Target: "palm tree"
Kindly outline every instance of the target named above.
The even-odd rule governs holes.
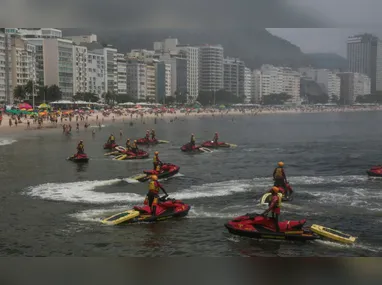
[[[114,103],[116,99],[117,96],[115,92],[107,91],[107,92],[102,95],[102,96],[105,100],[105,103],[108,104],[114,105]]]
[[[15,98],[19,101],[21,101],[25,99],[26,95],[26,93],[24,87],[20,85],[18,85],[14,88],[13,92],[14,98]]]
[[[53,101],[60,100],[62,97],[62,93],[60,89],[57,85],[52,85],[48,87],[46,96],[47,101]]]
[[[44,86],[38,86],[38,97],[39,101],[41,101],[45,102],[46,97],[48,93],[48,88],[50,88],[46,85]]]
[[[25,86],[24,87],[26,94],[29,96],[33,95],[34,91],[34,84],[32,80],[29,80]]]

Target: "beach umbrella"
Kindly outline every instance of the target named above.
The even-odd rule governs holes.
[[[41,109],[50,109],[51,107],[45,103],[42,103],[41,106],[40,104],[38,108]]]
[[[26,103],[22,103],[18,105],[19,109],[29,109],[33,107],[29,104],[27,103]]]

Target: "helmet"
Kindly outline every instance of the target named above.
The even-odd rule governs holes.
[[[146,130],[146,132],[149,132],[149,130]]]
[[[153,181],[157,181],[158,179],[159,178],[155,175],[152,175],[151,178]]]
[[[136,141],[138,140],[134,140],[134,143],[138,142]]]
[[[281,167],[285,166],[284,165],[284,163],[280,161],[279,163],[278,161],[278,166]]]
[[[194,136],[194,133],[190,134],[193,136]]]
[[[129,137],[127,140],[128,141],[130,141]]]
[[[160,153],[157,151],[156,150],[154,154],[157,155]]]
[[[275,186],[273,188],[272,186],[272,191],[276,193],[280,192],[279,191],[279,188]]]
[[[215,136],[216,135],[219,133],[215,132]]]
[[[81,143],[83,143],[83,140],[78,141]]]

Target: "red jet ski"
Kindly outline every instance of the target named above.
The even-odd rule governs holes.
[[[176,165],[172,164],[163,164],[161,168],[161,169],[160,173],[156,173],[158,172],[154,170],[144,170],[143,173],[145,174],[141,174],[133,177],[130,177],[130,179],[138,180],[140,182],[144,182],[148,180],[149,180],[152,175],[157,175],[158,179],[168,178],[169,177],[173,176],[179,172],[180,167]]]
[[[256,214],[246,214],[246,215],[238,217],[231,221],[225,224],[225,226],[229,232],[233,234],[252,238],[265,239],[290,240],[304,241],[311,240],[319,239],[320,237],[309,229],[305,228],[306,219],[301,220],[297,221],[283,221],[279,223],[280,232],[276,232],[274,221],[273,219]]]
[[[111,150],[116,149],[114,148],[118,146],[118,145],[114,143],[105,143],[103,147],[105,149]]]
[[[115,157],[114,159],[117,160],[121,160],[138,159],[144,159],[149,157],[149,153],[145,151],[139,149],[137,153],[135,153],[131,151],[120,151],[121,154]]]
[[[231,144],[223,142],[219,142],[216,144],[212,141],[208,141],[204,142],[201,146],[203,147],[210,148],[228,148],[236,146],[236,145]]]
[[[89,161],[89,157],[85,154],[74,154],[74,155],[68,158],[67,159],[74,162],[87,162]]]
[[[382,179],[382,166],[380,165],[378,166],[373,166],[369,171],[368,169],[367,174],[371,177],[381,177]]]
[[[165,196],[159,199],[159,202],[156,208],[156,215],[154,216],[152,215],[150,207],[148,205],[142,206],[136,206],[131,210],[116,214],[106,219],[102,220],[102,223],[112,225],[116,225],[130,223],[154,222],[174,218],[178,218],[183,217],[187,215],[191,207],[179,200],[173,199],[169,199]]]

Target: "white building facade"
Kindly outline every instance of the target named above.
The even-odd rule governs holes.
[[[245,67],[244,72],[244,103],[249,103],[251,102],[252,94],[252,84],[253,86],[252,79],[252,72],[250,68]]]
[[[117,86],[118,90],[117,94],[119,95],[123,95],[127,94],[127,61],[125,58],[124,54],[120,53],[117,53],[117,74],[118,82]]]
[[[276,67],[271,65],[263,65],[261,68],[261,92],[262,96],[266,96],[272,94],[278,94],[283,92],[283,77],[281,68]]]
[[[186,57],[187,63],[187,92],[188,92],[187,96],[188,102],[194,102],[197,98],[199,94],[199,47],[183,46],[177,48],[181,51],[179,52],[184,52]]]
[[[371,93],[371,79],[366,75],[358,73],[354,73],[354,96],[355,98],[358,96],[370,95]]]
[[[44,39],[43,43],[44,77],[44,85],[57,85],[61,90],[63,99],[72,99],[73,95],[73,45],[72,41],[64,39],[56,38],[51,38],[47,39]]]
[[[88,61],[88,52],[86,47],[82,46],[73,45],[73,90],[74,94],[80,93],[84,93],[89,92],[88,83],[88,69],[87,65]]]
[[[281,67],[277,67],[270,65],[263,65],[261,68],[261,97],[263,97],[272,94],[276,94],[285,93],[291,96],[289,103],[298,104],[301,102],[300,97],[300,90],[301,74],[289,68]]]
[[[51,28],[37,28],[33,29],[13,28],[6,28],[4,32],[10,35],[18,35],[22,37],[29,38],[44,38],[48,39],[53,38],[62,38],[62,31],[57,29]]]
[[[88,43],[97,42],[97,35],[93,34],[91,34],[89,35],[70,36],[64,38],[72,40],[76,45],[79,45],[83,43]]]
[[[300,89],[301,77],[300,73],[292,70],[293,69],[287,68],[282,68],[282,76],[283,80],[282,89],[282,93],[285,93],[291,96],[291,98],[289,102],[294,104],[298,104],[301,102],[300,97]]]
[[[146,63],[145,70],[146,68],[146,100],[148,100],[155,103],[156,99],[156,63]]]
[[[102,51],[97,52],[95,51],[88,51],[87,70],[88,92],[96,94],[100,97],[106,92],[106,68],[105,57]]]
[[[146,67],[146,63],[139,61],[133,60],[129,60],[127,66],[127,94],[139,101],[146,101],[147,92],[146,83],[147,85]]]
[[[11,58],[10,51],[10,47],[9,40],[6,39],[6,35],[5,34],[0,32],[0,102],[3,103],[7,102],[8,103],[12,103],[10,96],[11,96],[11,92],[10,85],[11,87],[10,77],[11,77],[9,72],[5,72],[9,70]]]

